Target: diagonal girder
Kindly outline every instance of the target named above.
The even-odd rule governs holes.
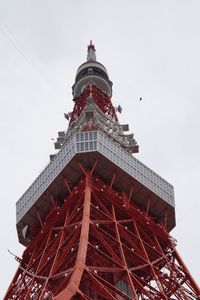
[[[148,299],[162,300],[171,299],[175,300],[198,299],[200,291],[177,252],[171,238],[165,229],[156,224],[154,220],[140,211],[136,205],[132,203],[125,204],[128,197],[125,193],[114,190],[112,185],[101,180],[92,170],[84,171],[84,178],[81,178],[77,185],[71,188],[68,195],[61,205],[53,203],[48,214],[39,227],[34,229],[37,233],[35,237],[29,244],[25,250],[18,269],[4,299],[35,300],[40,299],[65,300],[69,299],[106,300],[143,300]]]

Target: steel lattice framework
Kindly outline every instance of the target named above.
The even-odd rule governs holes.
[[[78,119],[87,102],[87,98],[92,95],[94,102],[100,109],[104,114],[109,116],[115,120],[116,122],[117,120],[116,110],[113,106],[110,98],[95,85],[93,84],[89,84],[85,89],[85,90],[80,96],[76,98],[76,101],[74,107],[72,114],[71,112],[70,124],[74,122],[77,118]]]
[[[51,161],[17,202],[17,227],[19,240],[26,248],[21,259],[16,256],[19,266],[3,300],[67,300],[71,299],[100,300],[191,300],[200,299],[200,290],[177,252],[175,240],[168,234],[175,227],[175,215],[173,186],[131,155],[138,152],[138,146],[132,134],[123,134],[128,130],[128,125],[120,125],[116,114],[117,110],[111,103],[112,87],[105,67],[96,61],[94,45],[88,45],[88,61],[79,67],[73,88],[74,110],[66,116],[70,122],[66,132],[59,132],[55,148],[59,150],[57,154],[51,157]]]
[[[53,299],[57,300],[78,299],[97,299],[102,300],[127,299],[198,299],[198,287],[192,279],[175,248],[174,242],[164,228],[159,227],[147,214],[140,211],[137,206],[130,202],[128,196],[123,192],[119,192],[112,188],[112,183],[108,185],[95,175],[95,170],[86,170],[76,186],[71,190],[61,207],[55,199],[42,225],[33,242],[29,244],[24,253],[17,272],[5,299]]]

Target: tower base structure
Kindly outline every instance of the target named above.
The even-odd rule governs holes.
[[[85,169],[79,164],[82,176],[74,186],[66,185],[68,192],[64,198],[52,197],[52,203],[45,217],[40,219],[40,225],[31,229],[33,238],[28,244],[24,252],[17,271],[4,299],[9,300],[13,299],[22,300],[50,299],[59,300],[78,299],[97,300],[140,300],[149,299],[153,300],[182,299],[200,299],[200,291],[176,250],[174,241],[167,231],[164,226],[157,224],[156,220],[149,216],[148,211],[142,211],[134,201],[130,201],[130,195],[123,191],[116,190],[113,184],[115,177],[108,183],[95,172],[95,165],[90,169]]]

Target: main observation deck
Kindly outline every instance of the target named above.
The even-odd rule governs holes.
[[[116,175],[113,186],[116,190],[128,193],[133,189],[131,201],[135,202],[141,210],[145,210],[150,199],[150,206],[148,210],[149,215],[156,219],[160,223],[165,221],[168,232],[173,229],[175,225],[175,210],[174,191],[173,186],[123,148],[120,144],[114,141],[106,134],[100,130],[89,131],[74,133],[66,140],[61,149],[17,202],[16,207],[17,226],[19,241],[23,244],[27,243],[26,237],[23,233],[23,229],[38,223],[38,211],[44,213],[47,211],[52,202],[51,198],[60,194],[64,186],[64,180],[67,180],[73,186],[80,178],[81,174],[79,165],[80,163],[86,168],[90,168],[96,163],[95,171],[103,180],[111,181],[114,173]]]

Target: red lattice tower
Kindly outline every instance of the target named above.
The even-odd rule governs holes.
[[[29,300],[44,299],[66,300],[70,299],[105,300],[184,299],[200,299],[200,292],[198,287],[176,250],[175,240],[168,234],[175,227],[174,191],[171,185],[134,157],[132,153],[138,152],[138,146],[132,134],[124,134],[128,129],[128,125],[120,125],[116,114],[116,110],[111,103],[112,87],[105,67],[96,61],[95,48],[91,42],[88,48],[88,61],[79,67],[73,89],[73,95],[75,103],[73,112],[65,115],[69,120],[69,125],[66,132],[59,132],[55,148],[59,150],[57,154],[52,156],[49,164],[17,202],[17,227],[19,240],[26,248],[21,259],[17,258],[19,262],[19,267],[12,281],[4,299],[25,299]]]

